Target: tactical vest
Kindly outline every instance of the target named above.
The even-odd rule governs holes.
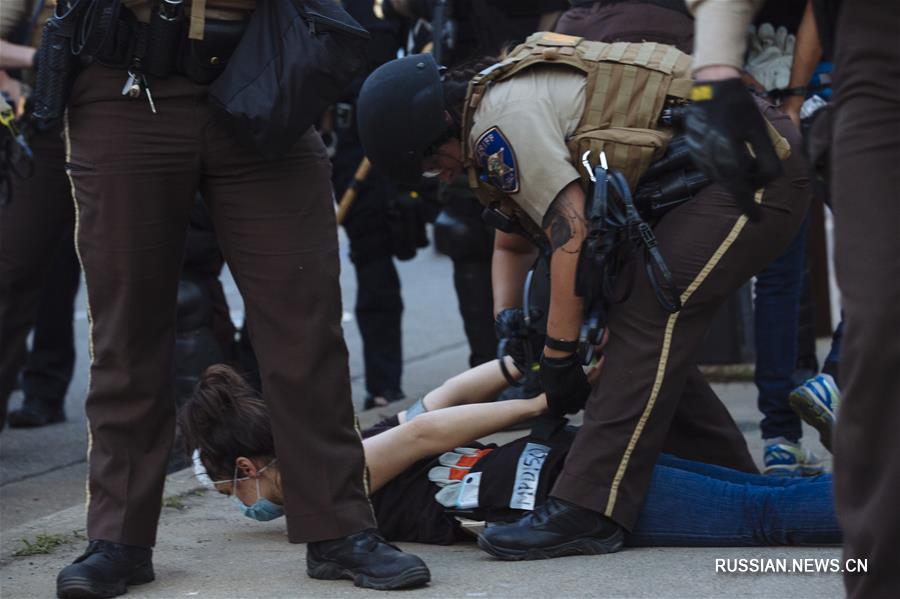
[[[610,167],[622,171],[633,189],[652,161],[662,155],[671,136],[671,130],[660,125],[659,118],[667,103],[683,103],[690,93],[692,82],[690,77],[691,57],[672,46],[653,42],[633,43],[620,42],[612,43],[588,41],[583,38],[539,31],[510,52],[507,58],[476,75],[470,82],[463,110],[462,145],[470,186],[483,204],[515,217],[533,235],[543,235],[537,223],[533,223],[515,203],[478,173],[468,141],[473,124],[473,116],[490,85],[512,78],[523,71],[537,65],[552,65],[579,70],[586,76],[585,108],[576,131],[567,143],[572,162],[581,173],[583,188],[588,189],[590,176],[582,166],[582,155],[589,150],[591,167],[596,164],[601,150],[605,152]]]

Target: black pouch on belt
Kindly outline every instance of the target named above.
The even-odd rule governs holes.
[[[249,20],[216,20],[206,19],[204,29],[204,39],[200,40],[188,39],[184,41],[179,61],[179,71],[192,81],[199,84],[209,85],[221,75],[238,45],[248,25]]]
[[[268,159],[275,159],[284,155],[331,104],[338,100],[365,64],[369,34],[334,0],[267,0],[257,5],[247,29],[226,70],[209,88],[209,101],[219,121],[239,141]]]
[[[155,77],[167,77],[175,72],[179,49],[186,27],[184,12],[184,0],[161,0],[154,9],[147,31],[148,40],[143,58],[143,68],[149,74]]]

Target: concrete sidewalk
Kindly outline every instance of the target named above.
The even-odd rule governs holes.
[[[402,592],[409,597],[736,597],[810,598],[824,599],[843,595],[840,574],[716,574],[715,559],[761,558],[766,559],[840,558],[839,548],[659,548],[627,549],[615,555],[513,563],[494,561],[472,544],[446,547],[406,544],[402,547],[425,558],[432,572],[432,583],[424,589]],[[319,582],[305,576],[304,546],[287,544],[283,519],[261,524],[243,517],[225,497],[201,489],[188,470],[169,476],[155,557],[157,581],[130,589],[128,597],[174,598],[179,597],[236,598],[261,597],[352,597],[381,594],[354,588],[349,581]],[[74,559],[84,549],[84,507],[79,505],[3,532],[0,542],[0,595],[4,598],[53,597],[57,571]],[[755,456],[760,456],[754,388],[748,384],[727,384],[715,386],[746,433]],[[63,543],[49,554],[13,558],[13,553],[24,546],[22,538],[33,544],[41,534]],[[372,424],[386,412],[361,414],[363,427]],[[813,432],[806,430],[807,445],[822,453]]]

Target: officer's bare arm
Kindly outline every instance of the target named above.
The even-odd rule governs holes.
[[[537,248],[527,239],[522,236],[513,234],[496,231],[492,261],[492,281],[494,314],[508,308],[521,307],[524,284],[527,273],[534,263],[538,253]]]
[[[575,286],[577,267],[583,241],[587,232],[587,225],[585,217],[585,195],[578,181],[573,181],[561,191],[551,205],[545,216],[542,225],[551,245],[551,293],[547,329],[548,336],[569,341],[578,339],[583,319],[583,300],[575,294]],[[544,352],[548,357],[561,357],[567,353],[545,347]]]

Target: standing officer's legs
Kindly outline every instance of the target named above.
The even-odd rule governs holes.
[[[375,526],[364,479],[364,458],[351,401],[346,347],[342,336],[338,246],[330,180],[330,163],[318,134],[311,128],[284,159],[266,162],[249,154],[212,123],[206,129],[205,175],[202,192],[209,205],[222,248],[245,302],[254,347],[260,364],[263,394],[269,407],[283,484],[289,539],[295,543],[339,538]]]
[[[72,378],[76,358],[73,321],[75,300],[80,283],[80,267],[74,246],[74,217],[71,228],[67,227],[60,241],[45,283],[36,318],[31,348],[22,373],[22,388],[25,399],[21,410],[10,413],[10,426],[40,426],[65,419],[64,405],[67,392]]]
[[[636,261],[634,290],[626,302],[614,306],[609,315],[610,340],[603,352],[607,356],[603,373],[586,407],[583,425],[571,449],[564,470],[551,493],[557,497],[606,515],[628,530],[633,525],[644,496],[650,476],[695,363],[696,354],[718,307],[731,293],[783,251],[801,223],[807,207],[805,170],[798,153],[784,162],[786,173],[767,188],[762,200],[764,216],[755,224],[742,215],[733,198],[718,185],[708,187],[691,201],[669,213],[655,229],[660,248],[682,294],[683,307],[676,315],[664,313],[645,274],[643,253]],[[795,147],[799,149],[799,133],[771,107],[766,114]]]
[[[366,390],[365,409],[403,398],[401,379],[403,362],[401,329],[403,309],[400,280],[394,262],[392,251],[391,227],[388,221],[388,202],[400,192],[378,172],[370,171],[365,181],[357,186],[358,194],[346,215],[343,225],[349,240],[350,258],[356,272],[357,290],[355,310],[357,322],[362,339]],[[336,156],[332,159],[334,189],[340,197],[349,186],[364,155],[355,132],[355,120],[348,126],[340,129]]]
[[[88,538],[146,547],[154,545],[166,467],[174,432],[174,398],[171,383],[172,354],[175,334],[175,304],[178,276],[184,251],[186,231],[199,168],[195,100],[176,78],[157,83],[153,91],[161,114],[153,115],[144,97],[137,101],[125,98],[120,94],[124,71],[91,66],[76,79],[68,121],[70,173],[77,207],[76,241],[84,271],[89,304],[91,368],[86,410],[90,426]]]
[[[897,437],[900,420],[900,216],[900,28],[900,13],[895,2],[883,0],[864,3],[846,3],[838,27],[835,74],[835,112],[833,152],[833,194],[835,205],[836,261],[846,325],[840,370],[844,398],[837,422],[835,445],[835,490],[839,519],[845,532],[845,558],[869,559],[867,575],[845,574],[845,581],[850,597],[895,597],[900,587],[900,571],[897,567],[900,544],[900,448]]]
[[[68,180],[65,175],[65,152],[60,128],[36,134],[32,141],[35,161],[33,176],[25,180],[13,178],[12,201],[0,209],[0,430],[6,419],[6,406],[18,375],[26,359],[26,339],[35,322],[42,291],[46,284],[60,243],[73,226],[74,217]]]

